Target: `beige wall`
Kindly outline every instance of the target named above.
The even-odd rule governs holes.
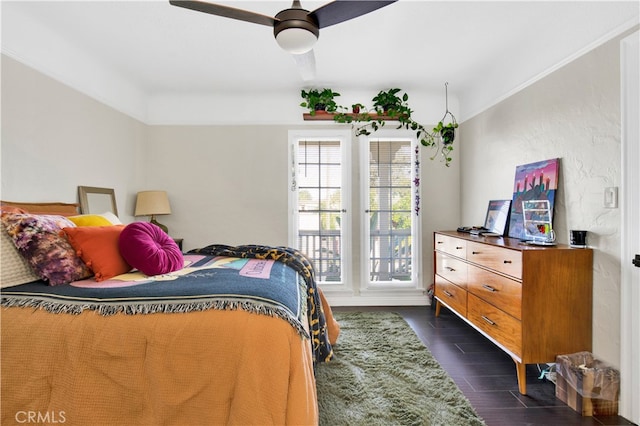
[[[140,122],[114,110],[2,54],[1,123],[1,186],[0,197],[5,200],[20,201],[54,201],[77,202],[77,185],[115,188],[119,212],[126,219],[133,210],[133,196],[145,174],[145,163],[141,161],[146,137],[147,126]]]
[[[168,191],[174,214],[161,218],[161,222],[169,226],[171,235],[185,238],[185,248],[189,249],[213,243],[220,243],[232,245],[254,243],[273,245],[287,245],[288,219],[288,130],[297,130],[289,126],[151,126],[149,130],[149,150],[146,156],[147,170],[147,182],[152,186],[144,189],[164,189]],[[447,168],[438,159],[430,161],[431,151],[423,150],[421,155],[422,169],[421,181],[424,278],[427,287],[432,281],[432,234],[435,229],[455,228],[459,222],[459,163]],[[353,139],[352,161],[359,159],[358,141]],[[359,182],[357,163],[350,166],[354,184]],[[359,234],[358,215],[354,215],[353,230],[355,239]],[[304,129],[339,129],[343,127],[330,126],[305,126]],[[353,278],[359,277],[359,269],[356,265]],[[352,208],[357,211],[360,204],[356,201]],[[358,253],[354,253],[356,264],[359,258]],[[358,196],[355,188],[353,195]]]
[[[589,231],[588,243],[594,250],[593,352],[600,358],[615,365],[619,364],[620,340],[619,308],[620,304],[620,210],[603,207],[604,188],[620,186],[620,114],[619,37],[594,50],[461,125],[462,163],[461,199],[462,207],[462,222],[467,223],[481,223],[488,199],[511,198],[516,165],[559,157],[561,165],[554,220],[554,227],[561,243],[568,243],[568,229],[585,229]],[[571,314],[571,307],[567,305],[567,315]]]
[[[256,243],[271,245],[287,245],[287,224],[288,218],[287,153],[288,128],[282,126],[152,126],[149,130],[150,145],[146,158],[148,166],[147,182],[156,189],[164,189],[168,192],[174,214],[164,217],[160,221],[168,226],[172,235],[185,238],[185,248],[190,249],[214,243],[234,245]]]

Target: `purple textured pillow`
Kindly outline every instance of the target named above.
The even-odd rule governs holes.
[[[175,271],[183,268],[184,264],[184,260],[182,252],[172,238],[156,225],[146,222],[135,222],[126,226],[122,231],[119,238],[119,245],[120,253],[127,263],[147,275],[159,275]]]
[[[64,284],[90,277],[93,273],[77,254],[69,242],[60,233],[63,227],[75,227],[74,223],[64,217],[56,215],[35,215],[24,213],[2,213],[1,220],[19,253],[24,257],[39,277],[48,282],[51,286]]]

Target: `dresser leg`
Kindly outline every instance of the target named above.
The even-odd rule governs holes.
[[[514,360],[514,361],[516,365],[517,379],[518,381],[519,391],[522,395],[526,395],[526,364],[522,363],[519,362]]]
[[[441,305],[439,300],[435,299],[436,303],[435,311],[435,315],[437,318],[440,314]]]

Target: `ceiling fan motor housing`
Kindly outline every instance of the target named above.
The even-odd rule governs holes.
[[[280,11],[275,17],[276,21],[274,28],[274,35],[279,44],[284,48],[292,53],[304,53],[312,48],[313,45],[319,36],[319,25],[316,18],[305,9],[297,8],[291,8]],[[300,30],[304,30],[310,33],[308,43],[308,48],[304,47],[298,51],[292,51],[284,46],[287,42],[284,38],[286,37],[283,31],[288,29]],[[301,31],[292,31],[292,33],[298,32],[298,38]]]

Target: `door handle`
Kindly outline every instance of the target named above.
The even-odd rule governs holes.
[[[632,260],[632,264],[637,267],[640,267],[640,254],[636,254],[634,259]]]

